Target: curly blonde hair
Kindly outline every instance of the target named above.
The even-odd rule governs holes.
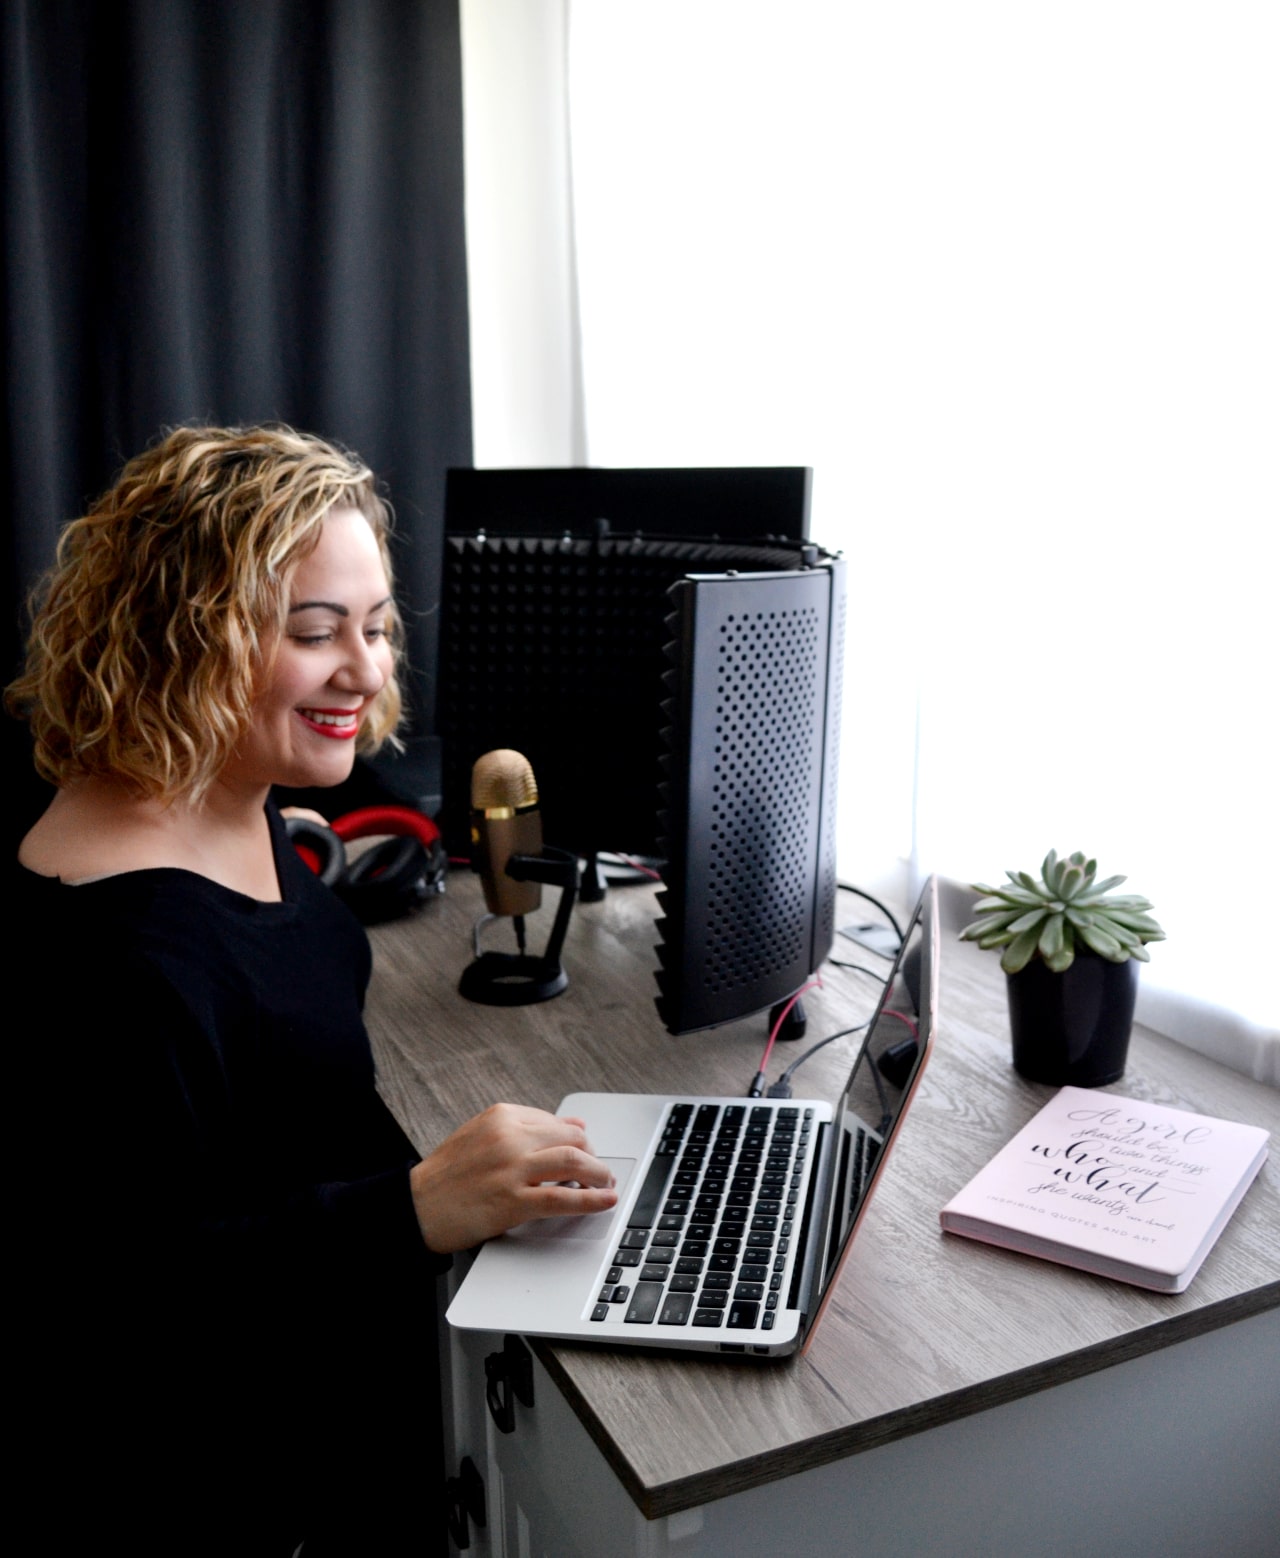
[[[58,786],[88,776],[114,778],[149,799],[202,798],[250,728],[256,695],[285,629],[291,573],[318,543],[325,514],[337,504],[359,509],[374,532],[390,581],[390,511],[363,462],[350,452],[282,425],[244,428],[180,427],[126,465],[112,488],[61,534],[55,567],[33,597],[33,622],[24,674],[6,690],[8,707],[31,722],[38,771]],[[376,697],[358,738],[362,749],[374,749],[396,729],[401,697],[393,676]]]

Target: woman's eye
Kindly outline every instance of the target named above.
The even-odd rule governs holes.
[[[305,647],[317,647],[331,642],[333,636],[327,632],[318,634],[294,634],[290,636],[294,642]]]
[[[371,642],[375,642],[386,638],[388,634],[388,630],[385,626],[381,626],[366,627],[365,632],[366,639]]]

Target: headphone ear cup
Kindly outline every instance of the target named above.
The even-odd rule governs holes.
[[[343,842],[333,830],[307,818],[291,817],[285,819],[288,836],[305,864],[329,887],[336,890],[346,874],[346,854]]]
[[[386,839],[368,849],[349,867],[337,885],[338,894],[364,924],[375,924],[398,917],[421,905],[435,889],[428,851],[416,837],[409,835]]]

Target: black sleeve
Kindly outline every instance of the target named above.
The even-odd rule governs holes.
[[[348,1509],[367,1519],[367,1488],[420,1484],[390,1470],[399,1455],[431,1464],[438,1455],[434,1276],[448,1264],[422,1244],[408,1185],[412,1151],[371,1089],[350,1100],[351,1140],[341,1145],[341,1174],[292,1179],[286,1151],[268,1151],[264,1177],[243,1058],[211,1031],[200,991],[180,990],[148,960],[120,954],[104,932],[96,952],[82,945],[23,1044],[18,1095],[24,1115],[16,1183],[22,1186],[17,1286],[23,1351],[11,1377],[29,1466],[70,1468],[77,1513],[92,1530],[127,1521],[139,1554],[172,1551],[257,1551],[213,1535],[224,1519],[242,1544],[247,1518],[279,1520],[293,1547],[295,1507]],[[168,1488],[174,1510],[198,1509],[202,1527],[183,1512],[171,1530],[157,1491]]]
[[[128,991],[127,1014],[118,1026],[107,1011],[96,1021],[82,1009],[61,1030],[63,1052],[55,1064],[62,1080],[49,1088],[64,1100],[64,1155],[60,1157],[57,1225],[93,1242],[124,1278],[130,1265],[151,1280],[199,1281],[224,1287],[251,1283],[265,1299],[281,1282],[351,1287],[354,1273],[426,1276],[449,1266],[423,1246],[410,1192],[411,1147],[374,1093],[350,1100],[345,1140],[334,1141],[334,1165],[356,1165],[360,1172],[311,1178],[288,1162],[288,1129],[254,1131],[261,1108],[246,1097],[245,1063],[222,1033],[212,1032],[207,1010],[152,965],[125,959],[113,969],[113,989]]]

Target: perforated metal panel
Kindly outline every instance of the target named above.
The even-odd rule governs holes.
[[[799,547],[633,537],[604,540],[449,536],[445,544],[437,722],[444,744],[444,808],[441,820],[451,852],[467,852],[470,772],[476,758],[493,748],[514,747],[530,759],[538,782],[547,842],[585,852],[594,848],[657,853],[658,768],[661,749],[658,708],[670,585],[691,569],[794,570],[801,556]]]
[[[663,934],[659,1010],[672,1032],[689,1031],[759,1010],[795,992],[830,949],[834,898],[833,812],[839,681],[836,643],[843,618],[843,563],[783,574],[690,579],[677,586],[668,739],[671,750]]]

